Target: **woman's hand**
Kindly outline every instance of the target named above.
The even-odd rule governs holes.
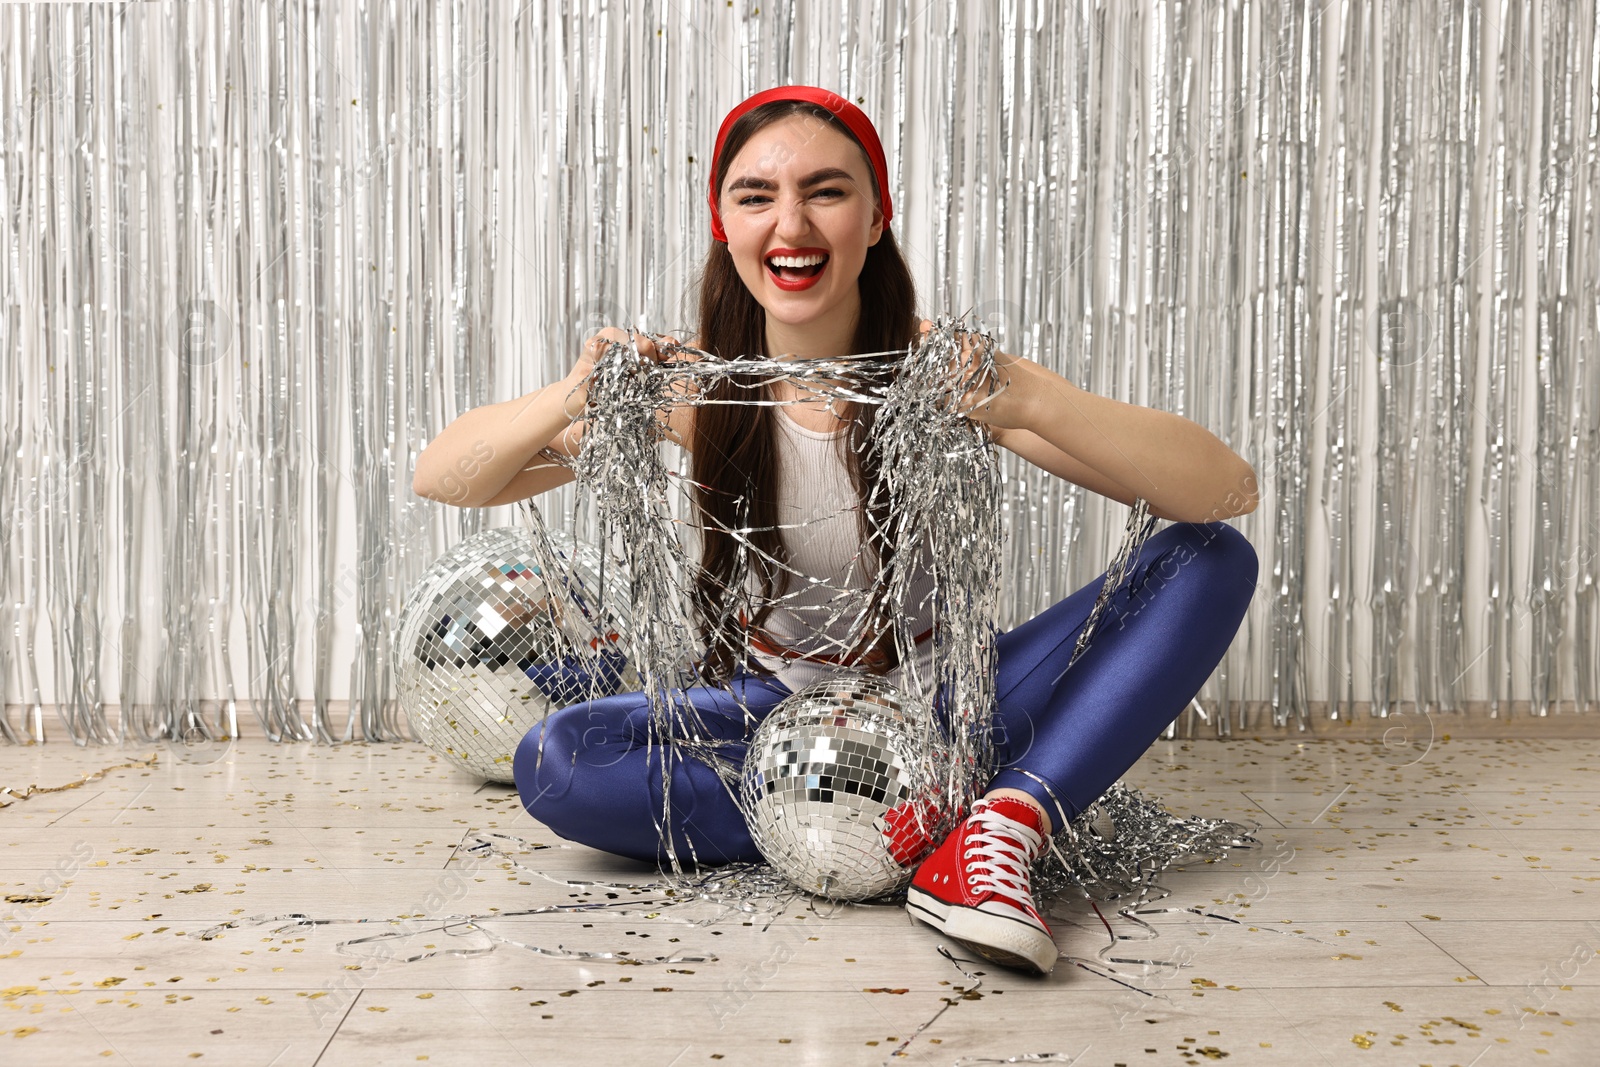
[[[963,399],[965,415],[991,428],[995,442],[1043,469],[1100,494],[1128,503],[1143,496],[1158,517],[1185,522],[1206,522],[1248,513],[1259,503],[1254,473],[1249,464],[1203,427],[1181,416],[1091,394],[1034,361],[995,351],[991,374],[968,389]],[[974,336],[961,334],[960,371],[969,375],[980,343]],[[934,325],[924,320],[925,335]]]
[[[973,383],[962,398],[961,410],[968,418],[996,429],[1022,428],[1025,417],[1024,361],[996,348],[993,353],[992,368],[984,378]],[[958,330],[956,335],[962,345],[959,366],[953,368],[953,378],[964,380],[972,376],[982,343],[978,335]],[[930,320],[921,320],[921,331],[924,336],[935,327]]]
[[[629,332],[616,327],[605,327],[588,339],[582,347],[579,358],[561,383],[565,388],[563,411],[570,423],[582,417],[587,407],[589,382],[597,361],[611,343],[629,344]],[[638,332],[636,345],[639,355],[659,363],[665,356],[648,335]],[[664,335],[660,340],[675,346],[679,344],[676,338]]]
[[[597,361],[610,343],[628,343],[628,332],[608,327],[587,340],[574,366],[564,378],[515,400],[480,406],[458,416],[440,432],[417,457],[412,489],[422,497],[458,506],[483,507],[524,499],[572,481],[571,470],[547,452],[569,457],[577,454],[586,425],[582,420],[589,402],[588,388]],[[691,425],[687,407],[676,406],[667,413],[669,433],[677,440]],[[636,349],[647,359],[660,361],[665,356],[650,338],[636,334]],[[675,338],[661,337],[660,347],[677,346]]]

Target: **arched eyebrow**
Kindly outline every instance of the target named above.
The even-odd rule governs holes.
[[[819,170],[799,180],[799,186],[805,188],[829,181],[846,181],[854,184],[856,180],[849,172],[837,167],[832,167]],[[737,178],[728,185],[725,191],[730,192],[746,189],[766,191],[774,191],[777,187],[776,183],[769,179],[753,175],[747,175]]]

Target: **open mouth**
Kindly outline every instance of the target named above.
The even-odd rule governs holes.
[[[776,254],[766,257],[765,264],[770,274],[779,285],[785,288],[804,288],[815,282],[825,269],[829,259],[828,253],[808,252],[799,254]]]

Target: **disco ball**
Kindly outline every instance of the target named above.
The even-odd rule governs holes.
[[[919,753],[914,710],[899,691],[875,676],[847,675],[818,681],[787,698],[758,726],[748,750],[741,782],[741,802],[753,837],[768,863],[799,888],[834,900],[864,900],[894,891],[906,883],[915,869],[897,862],[882,828],[890,809],[938,812],[938,776],[931,753]]]
[[[512,757],[525,734],[554,709],[616,692],[624,682],[626,662],[615,641],[626,624],[626,576],[613,565],[607,570],[599,551],[556,531],[549,538],[560,566],[557,574],[543,572],[528,530],[501,527],[470,536],[436,561],[409,595],[395,639],[399,700],[420,740],[463,769],[492,781],[513,782]]]

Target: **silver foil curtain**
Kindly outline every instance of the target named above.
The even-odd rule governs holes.
[[[511,516],[453,511],[410,494],[412,457],[457,412],[563,374],[581,338],[605,323],[684,330],[706,235],[705,159],[721,114],[750,91],[790,81],[838,88],[878,121],[895,176],[896,227],[930,314],[972,312],[1016,350],[1097,391],[1182,412],[1216,431],[1257,466],[1263,506],[1238,522],[1262,554],[1262,584],[1236,645],[1202,694],[1204,729],[1422,708],[1498,715],[1590,709],[1598,697],[1596,558],[1600,551],[1600,391],[1593,356],[1600,302],[1600,41],[1595,2],[1303,4],[1223,2],[801,3],[796,0],[218,3],[0,6],[0,733],[81,742],[229,733],[253,716],[272,738],[397,737],[404,731],[392,699],[389,641],[403,593],[445,544]],[[1006,619],[1018,620],[1095,577],[1119,538],[1124,510],[1015,465],[1006,469]],[[571,500],[558,494],[543,505],[558,526]]]

